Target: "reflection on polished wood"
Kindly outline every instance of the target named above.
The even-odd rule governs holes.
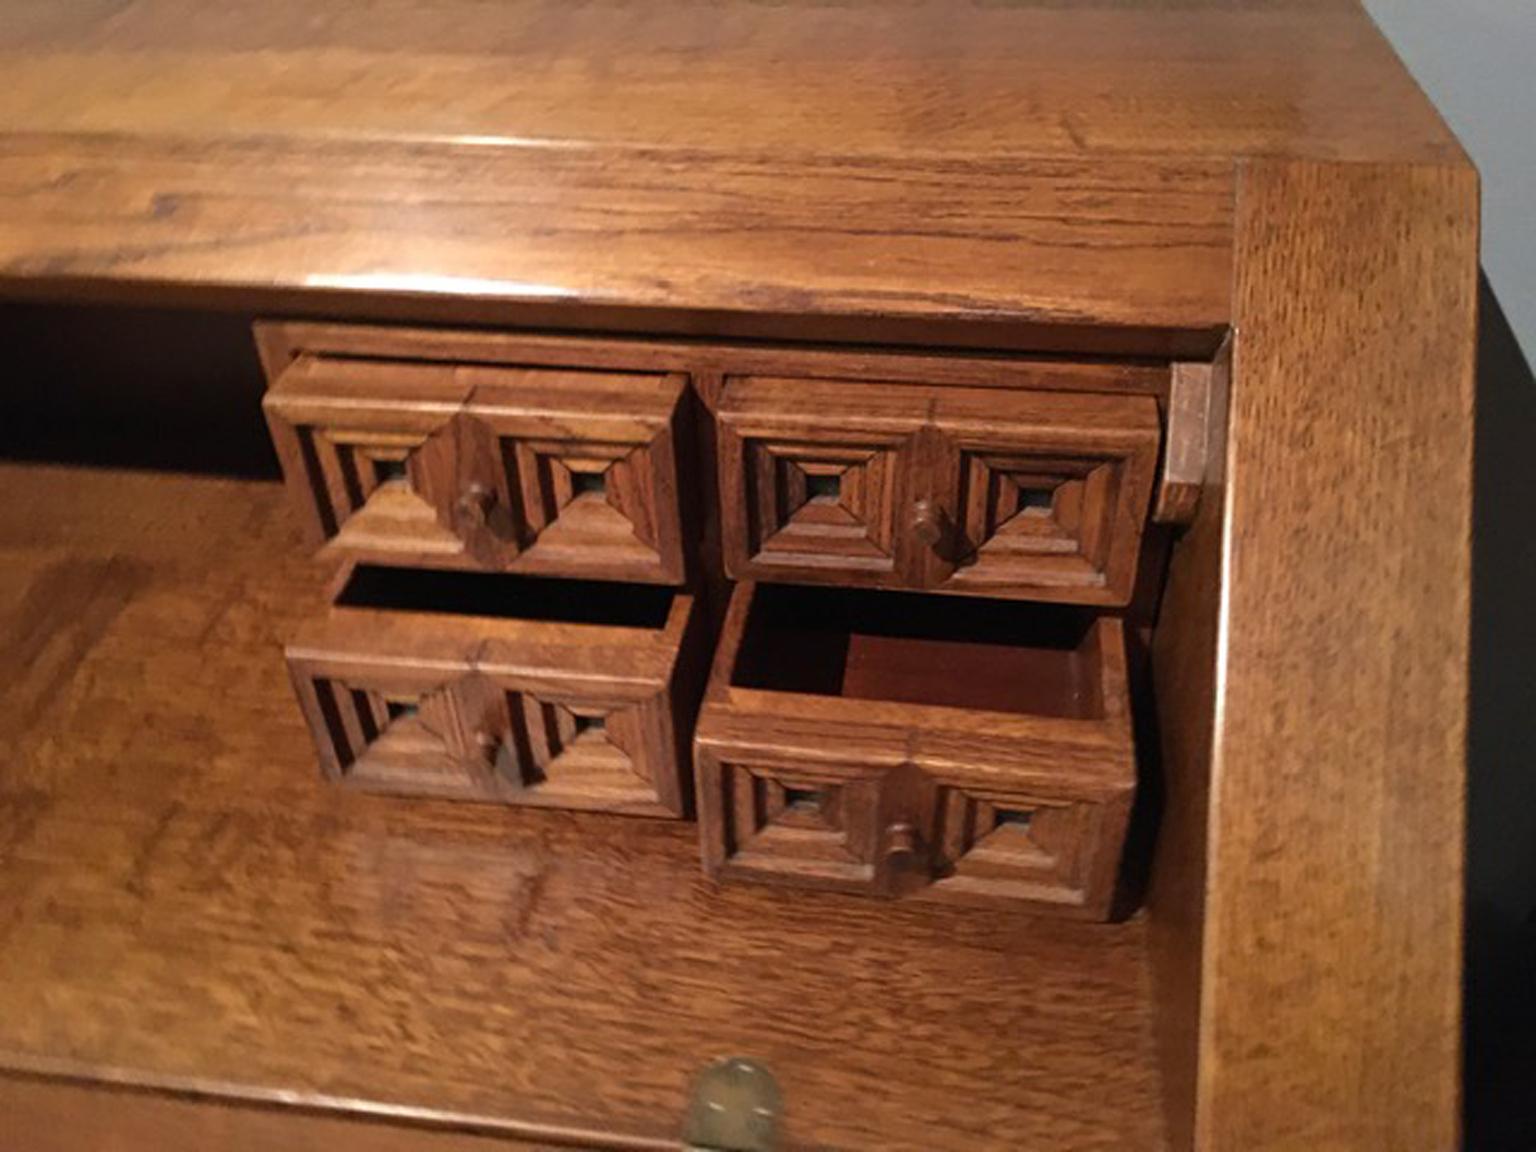
[[[788,1130],[797,1146],[968,1149],[1025,1126],[1038,1149],[1158,1147],[1161,1133],[1143,924],[1096,927],[932,908],[904,909],[809,894],[711,887],[699,873],[697,831],[687,824],[375,798],[317,785],[308,738],[277,657],[281,639],[324,599],[278,485],[10,466],[0,469],[0,667],[4,668],[0,842],[0,1063],[207,1090],[365,1112],[395,1109],[489,1132],[587,1131],[586,1145],[675,1139],[692,1074],[722,1053],[747,1053],[771,1067],[789,1099]]]
[[[682,376],[677,484],[652,477],[679,520],[644,565],[598,550],[611,575],[723,585],[721,544],[744,526],[721,522],[716,419],[752,379],[847,380],[891,394],[963,394],[979,425],[1029,392],[1094,392],[1138,426],[1135,508],[1160,499],[1156,528],[1105,520],[1140,550],[1125,631],[1140,776],[1130,837],[1153,862],[1145,912],[1110,925],[707,882],[687,823],[374,797],[318,784],[279,648],[327,599],[277,484],[0,465],[0,1147],[79,1149],[113,1138],[166,1147],[436,1149],[455,1142],[675,1149],[691,1076],[721,1055],[762,1060],[783,1085],[792,1148],[1282,1151],[1456,1146],[1476,179],[1460,148],[1354,0],[1169,0],[652,4],[535,0],[9,1],[0,37],[0,296],[237,311],[263,319],[263,358],[274,378],[299,354]],[[473,482],[426,510],[477,565],[505,568],[509,543],[477,470],[489,437],[469,432],[405,480]],[[936,687],[912,644],[850,642],[830,709],[923,698],[953,705],[961,677]],[[816,537],[852,506],[886,519],[881,469],[800,454],[777,472]],[[933,552],[904,584],[928,589],[959,517],[919,491],[889,530]],[[974,474],[1015,513],[1070,468],[1019,472],[991,445]],[[20,399],[89,360],[55,340],[46,373],[9,348],[0,398]],[[910,784],[909,740],[863,731]],[[1225,388],[1189,388],[1222,350]],[[813,800],[800,777],[779,782],[775,804]],[[991,590],[1028,585],[1014,552]],[[60,419],[113,424],[88,404]],[[613,496],[636,512],[639,479]]]

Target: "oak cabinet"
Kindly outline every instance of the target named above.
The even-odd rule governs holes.
[[[0,1144],[37,1151],[741,1146],[684,1123],[690,1087],[724,1054],[765,1064],[782,1090],[732,1116],[766,1148],[898,1152],[1259,1152],[1451,1149],[1486,1135],[1461,1126],[1464,869],[1479,176],[1357,1],[690,4],[145,0],[7,4],[0,25],[0,284],[7,366],[0,434],[30,462],[0,465]],[[252,320],[291,500],[229,441],[255,410]]]

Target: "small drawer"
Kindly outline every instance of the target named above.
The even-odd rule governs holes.
[[[286,366],[265,397],[265,410],[290,491],[318,542],[342,558],[362,562],[676,584],[686,579],[678,468],[678,422],[685,377],[340,358],[305,353]]]
[[[1110,915],[1136,779],[1121,622],[1073,608],[837,589],[741,584],[730,606],[694,744],[705,868],[714,876],[828,888],[871,895],[1038,907],[1099,919]]]
[[[1121,606],[1131,599],[1161,440],[1157,401],[1142,396],[742,377],[728,381],[717,409],[722,528],[726,568],[736,578],[916,589],[993,597]]]
[[[286,649],[289,671],[328,778],[375,792],[671,817],[687,816],[691,806],[687,748],[708,646],[705,615],[688,595],[654,587],[359,567],[350,573],[334,606]]]

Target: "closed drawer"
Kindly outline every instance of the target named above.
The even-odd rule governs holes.
[[[707,649],[704,615],[689,596],[661,588],[359,567],[352,572],[333,607],[286,648],[288,667],[326,776],[349,786],[377,792],[673,817],[689,812],[688,742]]]
[[[1136,782],[1121,623],[1071,608],[814,588],[741,584],[729,609],[695,743],[701,830],[706,868],[717,877],[829,888],[871,895],[1046,908],[1096,919],[1110,915]]]
[[[1150,397],[743,377],[729,380],[718,407],[722,533],[727,571],[739,578],[930,590],[986,596],[1120,606],[1131,600],[1162,434],[1156,401]]]
[[[684,377],[338,358],[305,354],[288,365],[266,394],[265,408],[290,491],[316,538],[332,554],[355,561],[677,584],[685,579],[685,551],[679,496],[677,419],[685,384]]]

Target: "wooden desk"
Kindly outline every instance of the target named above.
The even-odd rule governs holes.
[[[327,567],[311,561],[294,508],[273,481],[10,463],[0,470],[0,1066],[0,1144],[24,1149],[678,1147],[691,1078],[718,1056],[752,1056],[783,1089],[787,1148],[1448,1148],[1456,1144],[1477,176],[1355,2],[1112,5],[643,5],[435,2],[234,4],[20,0],[0,30],[0,288],[34,325],[89,304],[250,315],[264,321],[266,362],[411,344],[418,362],[556,367],[677,374],[701,421],[756,419],[785,374],[997,398],[1058,390],[1155,401],[1161,472],[1191,523],[1168,527],[1131,600],[1139,790],[1156,836],[1145,907],[1116,923],[706,881],[691,823],[373,797],[321,784],[279,651],[327,602]],[[678,536],[683,578],[709,591],[756,559],[731,555],[730,490],[710,480],[715,442],[700,430],[696,528]],[[19,324],[1,411],[21,411],[86,357]],[[1199,451],[1172,453],[1182,372],[1231,382]],[[715,696],[715,750],[742,735]],[[665,559],[629,577],[676,583]]]

